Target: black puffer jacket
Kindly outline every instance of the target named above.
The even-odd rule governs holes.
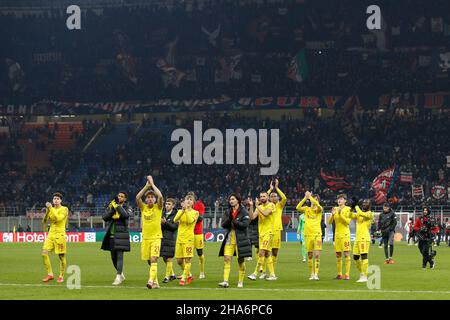
[[[223,241],[219,252],[219,256],[223,256],[227,238],[233,228],[235,231],[235,233],[238,252],[238,258],[244,258],[252,256],[252,252],[251,245],[248,232],[248,227],[250,223],[250,217],[248,211],[242,206],[241,206],[235,218],[232,218],[232,209],[230,208],[228,212],[224,215],[223,220],[222,227],[227,230],[227,232]]]
[[[389,209],[391,210],[387,213],[384,212],[380,213],[379,217],[378,226],[378,230],[382,230],[381,231],[383,235],[387,235],[392,232],[395,232],[395,230],[397,223],[397,219],[396,215],[392,209]]]
[[[117,211],[120,215],[119,219],[113,219],[112,217],[116,211],[114,208],[108,206],[105,211],[105,213],[102,217],[104,221],[109,223],[107,229],[105,236],[103,240],[101,248],[102,250],[111,251],[115,250],[118,251],[130,251],[130,237],[128,229],[128,220],[132,212],[131,207],[126,203],[118,206]],[[112,236],[111,231],[114,226],[114,233]]]
[[[249,234],[250,240],[252,245],[257,246],[259,245],[259,240],[258,223],[258,219],[257,217],[250,222],[248,230],[249,230]]]
[[[174,257],[175,252],[176,238],[176,232],[178,228],[178,223],[176,223],[172,220],[176,217],[177,210],[173,209],[169,216],[164,213],[163,215],[166,219],[166,223],[162,224],[161,226],[163,237],[161,241],[161,245],[160,256],[162,257],[166,257],[170,258]]]

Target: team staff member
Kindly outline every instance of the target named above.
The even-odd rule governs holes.
[[[124,256],[124,252],[130,252],[130,238],[128,228],[128,220],[133,211],[127,202],[127,193],[122,191],[118,193],[114,200],[112,200],[106,209],[102,219],[109,224],[108,225],[106,233],[102,243],[101,250],[111,251],[111,258],[117,273],[113,285],[120,285],[125,279],[123,272]]]
[[[382,238],[381,242],[384,244],[385,261],[384,264],[393,264],[396,262],[392,259],[394,250],[394,240],[395,230],[397,223],[397,219],[396,215],[388,203],[383,204],[383,212],[379,215],[378,228],[378,232],[381,232]],[[389,255],[388,252],[388,244],[389,246]]]

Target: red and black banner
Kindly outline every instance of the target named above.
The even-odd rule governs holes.
[[[391,104],[391,95],[385,95],[368,97],[364,96],[307,96],[245,97],[234,99],[224,95],[215,98],[201,99],[187,99],[183,100],[171,99],[160,99],[148,101],[104,102],[70,102],[45,100],[28,105],[10,105],[0,104],[0,115],[68,115],[99,114],[135,112],[173,112],[243,110],[274,109],[301,109],[316,108],[339,109],[348,105],[347,101],[358,101],[359,105],[364,108],[384,107],[389,108]],[[433,109],[450,108],[450,92],[438,92],[436,93],[413,94],[407,104],[420,108]]]
[[[346,178],[333,175],[327,175],[322,168],[320,173],[321,177],[329,188],[334,191],[344,190],[352,188],[351,184],[344,179]]]

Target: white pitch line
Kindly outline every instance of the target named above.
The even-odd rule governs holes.
[[[229,288],[225,289],[221,288],[207,288],[185,287],[184,288],[178,287],[162,287],[158,290],[212,290],[225,292],[230,290],[235,291],[264,291],[287,292],[307,292],[350,293],[406,293],[429,294],[450,294],[450,291],[414,290],[387,290],[375,289],[371,290],[369,289],[365,290],[359,289],[317,289],[285,288],[287,289],[279,288]],[[0,283],[0,286],[23,287],[42,287],[63,288],[67,289],[67,287],[63,285],[34,284],[3,283]],[[137,287],[129,286],[110,286],[106,285],[102,286],[88,285],[81,285],[81,289],[86,288],[126,289],[136,289],[149,290],[144,286]]]

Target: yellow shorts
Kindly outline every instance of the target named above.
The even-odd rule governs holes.
[[[322,249],[322,237],[318,235],[314,236],[305,236],[305,244],[306,252],[321,251]]]
[[[267,235],[261,236],[259,238],[259,249],[262,250],[270,251],[272,250],[273,236],[272,234],[265,234]]]
[[[151,260],[151,257],[160,257],[161,239],[150,239],[148,240],[142,240],[141,247],[141,259],[145,261]]]
[[[204,249],[204,242],[203,238],[204,238],[203,234],[195,234],[194,237],[194,245],[195,249]]]
[[[272,243],[272,249],[274,248],[279,249],[281,246],[281,231],[274,231]]]
[[[189,241],[191,242],[183,243],[176,243],[175,254],[175,258],[191,258],[193,257],[194,245],[194,241]]]
[[[350,237],[344,237],[342,238],[336,238],[335,240],[334,249],[335,247],[335,252],[346,252],[350,251],[351,244],[350,239]]]
[[[57,233],[59,234],[48,234],[48,235],[44,242],[43,249],[49,252],[55,251],[55,254],[65,254],[66,252],[66,235],[62,233]]]
[[[353,254],[356,255],[367,254],[369,253],[370,245],[370,241],[355,241],[353,249]]]
[[[228,244],[230,245],[225,245],[224,250],[224,256],[234,256],[234,254],[238,255],[238,251],[237,244]]]

